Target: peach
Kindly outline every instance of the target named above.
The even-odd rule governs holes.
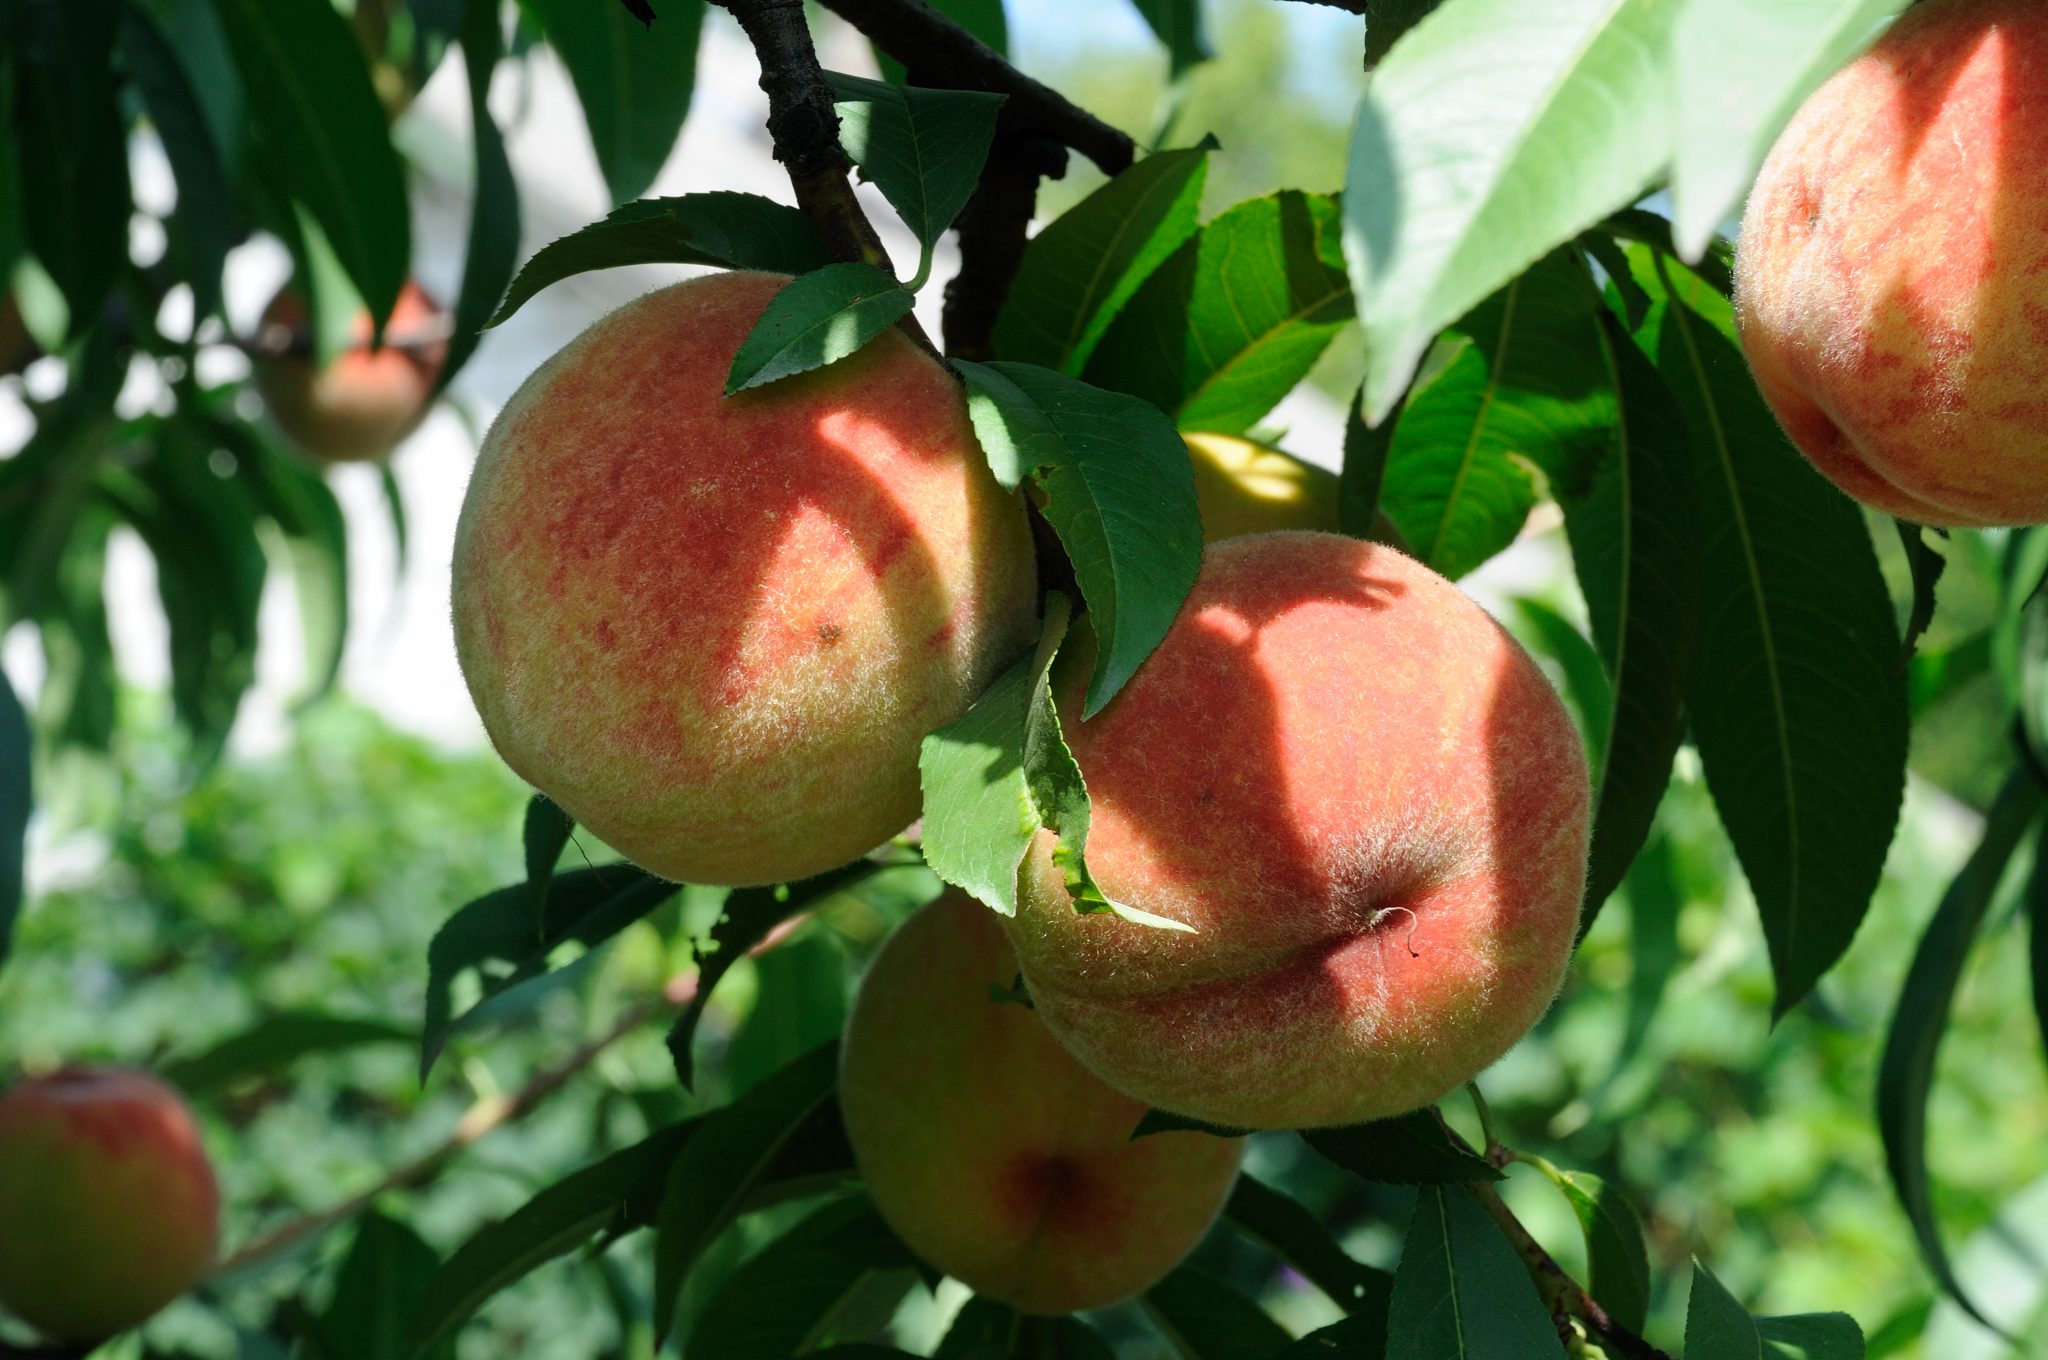
[[[592,832],[651,871],[680,880],[741,885],[797,879],[855,858],[904,829],[919,813],[918,750],[923,735],[957,717],[1035,634],[1035,561],[1023,499],[995,482],[974,439],[962,390],[948,372],[894,328],[841,362],[726,399],[722,390],[734,352],[786,277],[726,272],[649,293],[588,329],[526,380],[485,438],[456,530],[453,597],[458,656],[486,730],[507,762]]]
[[[1559,699],[1533,661],[1488,615],[1441,576],[1387,547],[1315,532],[1237,537],[1208,549],[1196,585],[1162,644],[1096,718],[1077,721],[1091,643],[1084,631],[1061,656],[1054,695],[1093,804],[1086,862],[1110,898],[1194,928],[1186,934],[1074,910],[1043,832],[1020,871],[1019,910],[1009,930],[1038,1013],[1071,1050],[1109,1083],[1162,1109],[1231,1128],[1306,1127],[1363,1122],[1416,1109],[1472,1078],[1535,1024],[1558,990],[1573,943],[1586,860],[1590,788],[1581,742]]]
[[[1793,442],[1823,474],[1865,505],[1915,521],[1948,527],[2048,523],[2048,164],[2048,97],[2039,78],[2048,61],[2048,9],[2033,0],[1927,0],[1902,16],[1869,52],[1830,79],[1802,106],[1767,158],[1747,206],[1736,256],[1736,301],[1740,335],[1760,389]]]
[[[1339,475],[1280,450],[1241,436],[1196,432],[1182,436],[1190,454],[1205,541],[1214,542],[1248,533],[1288,530],[1339,531]],[[1369,538],[1398,545],[1398,532],[1384,513],[1376,511]]]
[[[277,424],[301,448],[320,462],[366,461],[384,457],[416,429],[429,410],[434,383],[446,355],[447,314],[414,283],[405,284],[386,328],[384,346],[372,350],[372,321],[366,310],[353,321],[355,344],[322,369],[305,350],[309,316],[304,298],[289,286],[275,295],[262,316],[262,331],[266,342],[278,342],[254,361],[255,387]]]
[[[988,1297],[1030,1313],[1057,1314],[1107,1306],[1142,1292],[1173,1269],[1205,1234],[1234,1182],[1243,1140],[1185,1131],[1131,1139],[1146,1106],[1104,1084],[1064,1050],[1030,1008],[990,996],[1013,985],[1018,967],[994,913],[960,892],[951,892],[906,919],[877,954],[862,984],[843,1042],[840,1099],[857,1164],[880,1214],[922,1258]]]
[[[46,1336],[67,1343],[94,1343],[143,1322],[193,1285],[211,1266],[218,1243],[219,1199],[216,1182],[193,1119],[178,1092],[150,1075],[126,1069],[70,1067],[44,1077],[22,1080],[0,1097],[0,1304]]]

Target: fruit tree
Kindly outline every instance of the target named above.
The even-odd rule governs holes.
[[[582,1356],[856,1360],[1971,1360],[2048,1341],[2048,0],[0,0],[0,1360]]]

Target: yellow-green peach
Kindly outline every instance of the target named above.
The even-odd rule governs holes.
[[[915,913],[884,943],[862,984],[843,1042],[840,1099],[855,1158],[877,1210],[922,1258],[985,1296],[1030,1313],[1059,1314],[1107,1306],[1145,1291],[1188,1255],[1215,1218],[1235,1178],[1243,1141],[1193,1131],[1131,1138],[1146,1106],[1106,1085],[1068,1054],[1029,1007],[990,996],[1013,985],[1018,965],[991,910],[954,891]]]
[[[150,1075],[125,1069],[74,1067],[19,1082],[0,1097],[0,1305],[55,1342],[89,1345],[138,1325],[191,1287],[212,1264],[218,1241],[220,1196],[193,1118],[177,1091]]]
[[[1239,435],[1196,432],[1183,435],[1192,466],[1205,541],[1211,543],[1249,533],[1294,530],[1337,532],[1340,526],[1339,475],[1285,452]],[[1400,534],[1383,512],[1375,512],[1368,538],[1400,547]]]
[[[2048,7],[2031,0],[1927,0],[1904,14],[1869,52],[1830,79],[1805,103],[1772,149],[1748,202],[1736,257],[1736,300],[1741,339],[1761,390],[1792,440],[1824,475],[1865,505],[1918,522],[1950,527],[2048,523],[2048,192]]]
[[[1580,740],[1558,697],[1528,655],[1450,582],[1390,548],[1326,534],[1273,532],[1211,545],[1195,586],[1162,644],[1096,718],[1078,720],[1091,643],[1084,631],[1063,657],[1054,685],[1063,727],[1093,799],[1086,863],[1109,898],[1194,928],[1188,934],[1075,911],[1044,832],[1026,857],[1011,936],[1038,1012],[1066,1045],[1109,1083],[1157,1107],[1223,1126],[1253,1128],[1343,1125],[1408,1112],[1458,1087],[1500,1056],[1539,1019],[1559,988],[1574,939],[1585,865],[1590,788]]]
[[[797,879],[855,858],[903,829],[919,814],[918,750],[923,735],[957,717],[1035,633],[1035,564],[1023,499],[995,482],[974,439],[960,385],[895,328],[844,361],[728,398],[722,394],[733,355],[786,277],[738,272],[706,276],[646,295],[592,326],[529,377],[485,438],[457,525],[452,602],[459,659],[484,725],[507,763],[591,831],[652,872],[679,880],[740,885]]]

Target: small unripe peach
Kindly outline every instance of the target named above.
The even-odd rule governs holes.
[[[1191,1252],[1219,1211],[1237,1172],[1242,1140],[1181,1131],[1131,1139],[1146,1106],[1104,1084],[1064,1050],[1031,1009],[990,995],[1011,988],[1018,966],[993,913],[964,894],[951,892],[905,920],[873,960],[850,1018],[842,1051],[841,1104],[858,1165],[879,1212],[922,1258],[984,1295],[1030,1313],[1057,1314],[1107,1306],[1148,1289]]]
[[[1085,723],[1078,711],[1092,641],[1084,629],[1062,654],[1054,688],[1065,733],[1092,797],[1087,864],[1110,899],[1195,928],[1188,934],[1075,911],[1044,832],[1025,860],[1011,936],[1038,1012],[1074,1053],[1111,1084],[1157,1107],[1230,1128],[1303,1127],[1355,1123],[1411,1111],[1465,1083],[1522,1037],[1554,999],[1572,948],[1585,867],[1591,789],[1580,740],[1558,697],[1530,657],[1455,585],[1389,548],[1321,533],[1272,533],[1235,538],[1208,548],[1198,580],[1166,638],[1109,705]]]
[[[321,462],[365,461],[384,457],[417,428],[428,412],[434,383],[446,356],[447,314],[415,284],[407,282],[386,325],[383,347],[372,350],[372,320],[365,311],[353,321],[354,345],[320,368],[307,350],[309,316],[303,296],[287,286],[274,297],[263,314],[260,338],[273,348],[258,353],[253,372],[256,389],[279,427],[301,448]]]
[[[74,1067],[22,1081],[0,1096],[0,1305],[51,1339],[69,1343],[92,1343],[138,1325],[191,1287],[213,1263],[218,1240],[219,1200],[216,1182],[192,1116],[177,1092],[151,1075],[123,1069]]]
[[[797,879],[860,856],[907,826],[919,813],[919,742],[958,715],[1034,636],[1036,572],[1024,502],[989,473],[956,379],[893,327],[844,361],[728,398],[722,393],[734,354],[786,277],[724,272],[654,291],[599,321],[529,377],[485,438],[458,522],[453,573],[454,622],[461,666],[485,727],[506,762],[596,835],[656,874],[687,881],[741,885]]]
[[[1748,202],[1736,256],[1736,303],[1741,339],[1760,388],[1791,439],[1820,471],[1858,501],[1910,520],[1947,527],[2048,523],[2048,216],[2048,88],[2048,7],[2035,0],[1926,0],[1901,16],[1871,51],[1834,76],[1803,105],[1771,151]]]

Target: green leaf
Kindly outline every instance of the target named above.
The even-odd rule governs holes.
[[[681,1084],[688,1089],[695,1083],[692,1048],[695,1032],[713,991],[729,970],[785,920],[819,905],[834,895],[894,866],[863,858],[794,884],[740,889],[730,892],[709,937],[710,950],[692,947],[699,970],[694,994],[672,1027],[666,1041]]]
[[[2036,836],[2032,873],[2029,880],[2025,902],[2028,920],[2031,995],[2037,1026],[2042,1039],[2044,1056],[2048,1056],[2048,822]],[[4,961],[4,939],[0,939],[0,961]]]
[[[920,242],[922,253],[912,291],[928,276],[932,249],[972,195],[993,140],[997,116],[1007,96],[987,92],[910,88],[827,71],[841,123],[840,140],[851,159],[881,191]]]
[[[875,1302],[870,1292],[881,1286],[883,1298],[898,1299],[916,1284],[916,1259],[882,1220],[864,1194],[828,1202],[748,1260],[713,1295],[689,1334],[689,1352],[730,1360],[783,1360],[838,1341],[857,1341],[874,1328],[848,1329],[841,1317],[850,1309]]]
[[[1009,57],[1008,29],[1003,0],[928,0],[930,7],[958,24],[1000,56]],[[876,47],[877,61],[885,79],[894,83],[907,83],[907,73],[901,64]]]
[[[122,20],[119,45],[144,107],[160,139],[176,180],[177,195],[173,221],[177,253],[182,257],[178,276],[192,288],[195,319],[213,315],[221,305],[222,277],[228,251],[235,242],[237,208],[222,156],[192,83],[161,29],[142,9],[129,7]]]
[[[1942,1240],[1926,1162],[1926,1110],[1939,1045],[1968,954],[2017,849],[2039,819],[2045,795],[2030,773],[2022,769],[2008,778],[1988,816],[1981,841],[1945,893],[1916,950],[1891,1021],[1878,1076],[1877,1115],[1890,1175],[1928,1267],[1942,1287],[1972,1316],[1997,1331],[1966,1294],[1950,1263]]]
[[[47,3],[24,7],[8,39],[19,59],[11,63],[15,81],[14,138],[20,209],[27,246],[64,296],[68,312],[68,335],[75,338],[94,326],[120,272],[127,264],[131,202],[125,125],[112,60],[120,8],[110,5]]]
[[[275,1074],[303,1057],[341,1052],[372,1045],[417,1043],[417,1031],[386,1020],[337,1015],[321,1011],[302,1010],[267,1014],[244,1030],[193,1056],[172,1060],[160,1069],[165,1079],[191,1096],[204,1097],[249,1077]]]
[[[1756,1319],[1764,1360],[1865,1360],[1865,1343],[1863,1333],[1854,1318],[1844,1313],[1832,1312],[1786,1316],[1761,1317]]]
[[[1466,341],[1447,365],[1417,387],[1402,410],[1388,456],[1380,501],[1421,560],[1449,578],[1462,576],[1514,541],[1536,502],[1552,485],[1567,492],[1583,487],[1595,473],[1610,442],[1616,411],[1598,323],[1600,302],[1582,263],[1572,252],[1557,252],[1542,260],[1459,322],[1455,332]]]
[[[1376,1319],[1380,1337],[1384,1335],[1386,1310],[1393,1277],[1350,1256],[1318,1218],[1298,1201],[1248,1174],[1241,1174],[1222,1212],[1226,1221],[1300,1273],[1347,1313]]]
[[[408,1334],[408,1323],[440,1264],[437,1254],[415,1231],[396,1220],[372,1210],[359,1221],[353,1242],[336,1276],[332,1295],[319,1320],[319,1332],[330,1354],[356,1360],[446,1360],[453,1355],[452,1344],[430,1348],[423,1354]]]
[[[556,866],[574,831],[575,823],[569,815],[544,794],[537,792],[530,797],[523,819],[522,840],[528,894],[537,930],[542,928],[549,891]]]
[[[1212,58],[1214,54],[1204,31],[1199,0],[1130,0],[1167,50],[1170,75],[1176,80],[1193,66]]]
[[[1494,1222],[1469,1193],[1455,1186],[1428,1186],[1419,1191],[1388,1308],[1387,1352],[1407,1360],[1530,1360],[1562,1356],[1562,1346],[1525,1266]]]
[[[1593,645],[1570,620],[1539,600],[1519,596],[1511,601],[1521,634],[1531,642],[1530,651],[1547,656],[1559,666],[1564,680],[1564,695],[1578,721],[1587,750],[1588,766],[1596,775],[1604,766],[1608,733],[1613,711],[1613,692],[1605,664]]]
[[[1098,649],[1082,715],[1085,720],[1101,710],[1166,635],[1200,568],[1202,537],[1191,466],[1181,436],[1155,407],[1128,396],[1103,391],[1046,369],[1019,363],[979,364],[960,361],[975,431],[999,479],[1012,486],[1023,473],[1035,476],[1045,494],[1044,514],[1061,539],[1086,602]]]
[[[248,99],[250,121],[266,147],[266,173],[311,215],[375,319],[387,317],[411,269],[410,219],[402,168],[391,143],[386,118],[346,20],[327,0],[214,0]]]
[[[1301,1136],[1308,1145],[1334,1164],[1369,1182],[1428,1185],[1503,1179],[1501,1172],[1481,1157],[1458,1144],[1433,1109],[1426,1108],[1402,1116],[1341,1128],[1303,1130]]]
[[[1769,148],[1804,99],[1874,36],[1881,22],[1904,8],[1906,0],[1684,0],[1672,29],[1670,95],[1674,106],[1672,185],[1675,246],[1686,259],[1699,258],[1725,219],[1738,210]]]
[[[487,105],[491,79],[502,54],[501,8],[497,0],[461,0],[460,40],[463,50],[475,160],[474,187],[461,286],[451,317],[452,331],[446,354],[434,380],[434,393],[443,392],[474,352],[482,329],[490,323],[518,263],[521,218],[518,192],[500,130]]]
[[[695,1120],[661,1129],[643,1141],[573,1173],[544,1190],[509,1217],[478,1230],[436,1271],[413,1315],[413,1334],[423,1343],[435,1341],[462,1324],[490,1298],[543,1264],[572,1250],[621,1218],[628,1201],[655,1197],[677,1155],[700,1126]]]
[[[572,942],[590,950],[660,906],[677,892],[677,886],[623,861],[554,875],[538,924],[529,885],[523,882],[494,891],[463,906],[439,930],[430,945],[426,1015],[422,1035],[421,1078],[423,1082],[450,1037],[482,1011],[548,974],[552,953]],[[453,985],[458,975],[475,968],[482,982],[481,1000],[460,1016],[453,1015]]]
[[[824,1045],[763,1081],[733,1103],[705,1116],[686,1157],[678,1159],[669,1171],[656,1224],[654,1311],[658,1333],[665,1339],[671,1325],[684,1278],[705,1247],[731,1221],[786,1142],[835,1089],[838,1064],[837,1042]]]
[[[801,211],[756,195],[719,191],[631,203],[613,210],[604,219],[542,247],[519,271],[488,326],[500,325],[541,289],[575,274],[600,269],[651,263],[678,263],[801,274],[829,264],[832,259],[813,225]]]
[[[1933,618],[1937,603],[1937,586],[1947,566],[1947,559],[1928,538],[1930,532],[1946,540],[1945,531],[1935,530],[1895,518],[1895,525],[1908,563],[1913,590],[1911,610],[1905,627],[1902,648],[1902,663],[1910,664]]]
[[[1585,1172],[1563,1171],[1544,1162],[1538,1165],[1565,1196],[1579,1222],[1586,1245],[1589,1268],[1587,1289],[1614,1321],[1637,1334],[1644,1330],[1650,1299],[1650,1272],[1642,1222],[1632,1205],[1600,1177]]]
[[[1345,196],[1345,247],[1368,355],[1366,414],[1375,424],[1391,413],[1438,331],[1479,304],[1548,252],[1640,195],[1666,164],[1669,144],[1666,46],[1674,6],[1657,0],[1558,0],[1536,7],[1519,0],[1448,0],[1407,34],[1375,71],[1354,125]]]
[[[833,363],[855,352],[911,310],[915,297],[885,272],[866,263],[831,263],[794,279],[776,293],[735,354],[724,389],[727,396]]]
[[[1241,203],[1210,222],[1144,282],[1117,318],[1086,367],[1087,381],[1142,397],[1172,414],[1182,430],[1241,434],[1256,425],[1304,378],[1353,313],[1342,259],[1336,199],[1291,190]]]
[[[1687,1312],[1685,1339],[1685,1360],[1761,1360],[1761,1343],[1755,1322],[1704,1264],[1695,1258]]]
[[[615,204],[637,199],[650,186],[676,144],[691,103],[704,9],[703,0],[663,0],[653,25],[644,25],[616,0],[523,0],[540,24],[575,84],[599,164]]]
[[[1582,492],[1562,498],[1566,531],[1595,640],[1614,683],[1614,702],[1598,779],[1591,847],[1580,927],[1583,936],[1646,842],[1685,731],[1684,704],[1699,627],[1700,591],[1696,517],[1688,440],[1681,413],[1659,373],[1625,335],[1613,336],[1607,348],[1618,398],[1616,441],[1598,475]]]
[[[31,777],[32,738],[26,714],[4,671],[0,671],[0,965],[6,962],[11,951],[13,932],[23,902],[26,831],[33,804]]]
[[[1134,1139],[1170,1132],[1201,1132],[1224,1138],[1246,1137],[1257,1130],[1216,1125],[1187,1116],[1157,1109],[1148,1109],[1141,1117],[1130,1136]]]
[[[1388,457],[1397,426],[1395,421],[1385,421],[1376,427],[1366,424],[1362,412],[1364,393],[1362,386],[1347,412],[1339,484],[1339,523],[1341,531],[1351,537],[1370,538],[1378,534],[1400,535],[1380,508]],[[1412,554],[1412,546],[1403,541],[1394,546]]]
[[[1777,983],[1774,1016],[1785,1015],[1846,948],[1867,909],[1889,847],[1903,792],[1907,734],[1906,695],[1892,605],[1860,510],[1820,477],[1791,447],[1760,396],[1734,340],[1732,312],[1724,299],[1664,257],[1629,248],[1640,279],[1656,300],[1637,340],[1655,360],[1688,423],[1702,536],[1699,549],[1700,580],[1712,583],[1711,609],[1704,606],[1687,706],[1709,787],[1757,901]]]
[[[1207,147],[1155,153],[1133,165],[1040,231],[1028,244],[995,331],[995,349],[999,358],[1036,364],[1072,375],[1081,373],[1111,322],[1142,283],[1194,233],[1207,166]]]
[[[1253,1301],[1222,1279],[1192,1266],[1181,1266],[1141,1296],[1145,1312],[1182,1360],[1272,1360],[1291,1344],[1292,1338]]]

